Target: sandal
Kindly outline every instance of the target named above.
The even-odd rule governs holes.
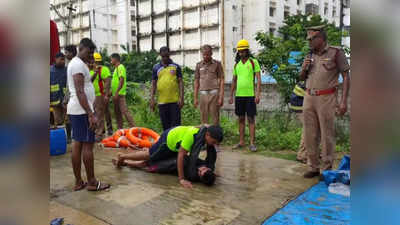
[[[78,191],[84,189],[87,185],[87,183],[82,181],[81,184],[77,185],[75,185],[74,190],[74,191]]]
[[[245,145],[242,145],[239,143],[235,145],[231,148],[234,149],[239,149],[245,147]]]
[[[109,184],[104,184],[102,185],[100,181],[98,181],[97,186],[87,186],[87,190],[90,191],[100,191],[105,190],[111,187],[110,186]]]
[[[257,147],[255,145],[251,145],[249,148],[250,151],[255,152],[257,151]]]

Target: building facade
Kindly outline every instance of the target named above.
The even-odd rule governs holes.
[[[277,29],[282,26],[285,16],[299,14],[319,14],[324,19],[340,27],[341,0],[50,0],[51,8],[49,17],[57,23],[60,34],[60,43],[63,48],[67,42],[71,44],[78,44],[83,37],[91,37],[100,50],[106,48],[109,53],[125,51],[126,47],[140,51],[158,50],[162,46],[170,46],[172,59],[181,65],[193,68],[201,58],[201,45],[208,44],[213,47],[213,56],[222,62],[225,68],[227,83],[231,80],[234,63],[236,43],[241,39],[249,39],[251,51],[256,53],[260,48],[254,38],[257,31],[268,31],[278,35]],[[70,4],[76,10],[72,12],[70,31],[67,36],[67,26],[63,23],[68,22],[69,8]],[[343,23],[349,22],[349,16]],[[61,14],[62,18],[57,14],[56,10]],[[343,43],[350,43],[349,39]]]
[[[60,44],[62,48],[69,44],[73,44],[77,45],[82,38],[87,37],[91,38],[95,43],[99,49],[107,49],[109,53],[116,52],[125,52],[121,45],[128,46],[129,49],[136,49],[136,38],[133,38],[132,35],[136,36],[136,27],[135,17],[136,13],[135,0],[121,0],[50,0],[50,18],[56,22],[59,30],[60,40]],[[70,10],[69,8],[74,8],[71,12],[71,22],[69,31],[67,34],[67,27]]]
[[[205,44],[213,45],[213,56],[222,62],[225,68],[227,83],[231,80],[234,63],[236,42],[243,38],[249,40],[252,52],[257,52],[260,48],[254,38],[257,31],[270,31],[277,35],[278,28],[283,25],[284,17],[300,13],[319,14],[323,18],[340,26],[340,0],[136,0],[137,12],[137,37],[137,51],[156,50],[165,45],[169,46],[172,52],[171,58],[179,64],[193,68],[201,58],[200,47]]]

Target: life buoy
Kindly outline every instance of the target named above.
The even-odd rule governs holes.
[[[116,131],[114,135],[113,134],[113,139],[117,144],[118,142],[119,147],[129,147],[131,144],[126,135],[128,133],[129,129],[121,129],[117,131]]]
[[[119,148],[119,146],[117,142],[113,141],[104,141],[106,142],[102,142],[102,144],[104,147],[115,148]]]
[[[160,136],[159,134],[158,134],[154,131],[150,129],[141,127],[136,127],[129,129],[129,130],[126,135],[131,143],[140,147],[150,148],[151,147],[153,143],[157,142]],[[149,137],[153,139],[153,141],[152,143],[149,139]]]
[[[104,138],[101,142],[102,144],[112,141],[114,141],[113,136],[109,136],[111,137]]]

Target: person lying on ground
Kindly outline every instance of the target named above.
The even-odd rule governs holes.
[[[223,132],[221,127],[217,126],[203,126],[199,127],[189,126],[178,126],[164,131],[157,142],[149,149],[125,154],[118,154],[117,158],[113,160],[115,165],[118,167],[125,165],[127,160],[133,161],[147,161],[150,165],[156,162],[166,160],[172,158],[176,158],[176,163],[178,174],[180,184],[187,188],[192,188],[192,185],[190,181],[196,181],[198,178],[198,170],[197,163],[200,151],[205,145],[207,148],[207,156],[206,161],[209,161],[208,166],[213,172],[215,168],[216,155],[215,146],[223,141]],[[189,163],[187,163],[187,170],[184,165],[185,157],[186,156]],[[131,161],[131,165],[138,165],[133,163]],[[139,164],[144,162],[139,162]]]
[[[142,169],[148,172],[154,173],[167,174],[178,174],[177,165],[177,157],[171,157],[171,158],[159,161],[153,162],[149,160],[148,161],[144,161],[123,160],[119,166],[123,167],[127,167],[139,169]],[[215,149],[210,149],[211,152],[207,154],[207,158],[205,160],[199,159],[195,161],[197,173],[191,177],[184,177],[192,182],[200,182],[208,186],[212,186],[215,182],[217,176],[214,172],[216,159],[216,154],[212,154],[215,153]],[[190,174],[189,169],[189,164],[194,162],[191,162],[189,156],[184,156],[184,168],[185,174]],[[117,165],[117,159],[113,159],[112,161],[114,165]],[[118,153],[120,155],[124,153]]]

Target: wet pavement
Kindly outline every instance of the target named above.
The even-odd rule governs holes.
[[[293,198],[300,194],[317,182],[317,179],[307,180],[302,178],[302,174],[306,171],[306,166],[297,162],[274,158],[269,158],[255,154],[239,152],[224,148],[218,155],[216,174],[221,176],[217,178],[215,186],[209,187],[195,182],[193,190],[184,189],[178,182],[177,176],[150,173],[136,169],[124,168],[120,170],[114,168],[111,161],[118,151],[98,148],[95,151],[95,173],[97,178],[103,182],[109,183],[113,186],[108,191],[96,192],[89,192],[85,190],[73,192],[74,179],[70,159],[70,152],[61,156],[52,156],[50,162],[50,220],[56,217],[65,217],[65,224],[83,225],[87,224],[140,225],[258,225]],[[82,164],[82,174],[85,178],[84,166]]]

